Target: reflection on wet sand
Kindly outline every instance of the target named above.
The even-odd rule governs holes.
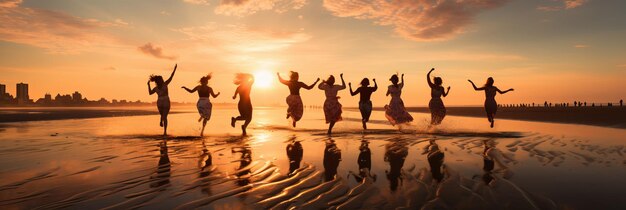
[[[408,154],[408,147],[405,142],[401,139],[392,139],[391,142],[386,145],[385,160],[390,165],[389,170],[385,171],[387,178],[389,182],[391,191],[396,191],[399,184],[402,184],[403,179],[401,172],[402,168],[404,165],[406,158]]]
[[[287,145],[286,150],[289,162],[289,176],[293,175],[294,171],[299,168],[303,157],[303,149],[302,144],[298,141],[296,140],[296,136],[294,136],[290,138],[290,143]]]
[[[263,126],[252,124],[249,130],[250,135],[243,137],[238,134],[210,134],[202,138],[185,135],[164,137],[155,135],[108,133],[95,135],[87,128],[74,128],[75,122],[67,122],[65,129],[54,130],[60,135],[51,137],[49,132],[37,127],[28,129],[26,135],[9,127],[0,138],[0,206],[4,209],[53,209],[62,208],[85,209],[101,208],[118,209],[154,208],[175,209],[323,209],[331,207],[343,209],[560,209],[567,207],[586,209],[590,206],[600,209],[623,209],[611,195],[619,195],[626,185],[619,175],[623,169],[624,144],[617,141],[606,143],[583,138],[532,132],[467,132],[449,128],[431,132],[404,133],[378,128],[375,122],[367,126],[371,129],[362,133],[360,121],[353,127],[338,127],[332,137],[326,136],[323,129],[284,130],[278,129],[269,131]],[[593,179],[571,172],[573,169],[587,175],[591,170],[598,179]],[[584,194],[588,200],[566,199],[573,194]],[[299,121],[299,126],[306,127],[310,120]],[[173,126],[170,133],[181,132]],[[601,186],[601,191],[587,185]],[[175,121],[178,116],[172,115],[170,120]],[[86,123],[104,123],[100,120]],[[572,190],[551,190],[565,188]]]
[[[337,170],[340,162],[341,160],[341,151],[337,146],[334,140],[330,139],[328,139],[325,144],[326,144],[324,150],[323,157],[323,161],[325,177],[325,181],[330,181],[334,179],[337,174]]]
[[[365,140],[362,140],[359,149],[360,151],[357,159],[357,163],[359,168],[359,172],[358,173],[352,172],[354,171],[349,171],[349,176],[352,175],[356,181],[358,183],[359,183],[363,182],[365,178],[370,178],[375,182],[377,177],[376,174],[372,174],[371,172],[372,168],[371,151],[369,147],[369,141]]]

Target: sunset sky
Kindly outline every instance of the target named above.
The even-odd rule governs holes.
[[[433,76],[443,76],[444,86],[452,86],[450,94],[444,101],[448,105],[482,105],[485,94],[474,91],[466,80],[471,79],[481,85],[489,75],[495,78],[495,85],[502,89],[515,88],[514,92],[496,97],[499,103],[562,101],[616,102],[626,95],[626,1],[622,0],[131,0],[0,0],[0,84],[6,84],[9,92],[15,96],[15,83],[24,82],[30,84],[30,96],[36,100],[46,93],[70,93],[78,90],[91,100],[101,98],[155,101],[157,97],[148,95],[146,83],[150,74],[168,75],[177,62],[180,69],[169,88],[171,100],[194,102],[198,95],[184,92],[179,86],[194,87],[201,76],[213,71],[212,87],[223,94],[214,102],[233,102],[231,98],[236,86],[231,83],[236,72],[272,75],[270,87],[258,87],[252,91],[253,103],[259,105],[283,104],[289,90],[277,81],[274,73],[279,72],[286,78],[289,70],[299,71],[302,82],[311,83],[316,79],[343,72],[346,80],[356,86],[363,77],[376,78],[381,89],[373,95],[374,106],[383,106],[390,99],[385,97],[389,77],[396,72],[404,73],[406,82],[403,97],[408,106],[426,106],[431,95],[424,77],[431,67],[438,68]],[[305,105],[322,105],[324,93],[320,90],[302,91]],[[357,106],[358,97],[350,97],[347,90],[339,93],[344,106]]]

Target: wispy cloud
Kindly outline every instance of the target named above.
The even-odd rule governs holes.
[[[280,50],[288,47],[294,44],[309,40],[311,36],[301,31],[280,31],[255,28],[240,24],[232,25],[222,25],[215,23],[210,23],[203,26],[181,28],[175,30],[188,36],[189,40],[196,42],[201,43],[205,46],[216,47],[231,52],[266,52]]]
[[[576,48],[587,48],[590,46],[582,44],[581,44],[577,44],[573,46]]]
[[[88,50],[95,47],[110,46],[118,45],[118,40],[106,34],[105,28],[129,25],[120,19],[110,22],[106,22],[94,19],[87,19],[74,16],[59,12],[42,9],[21,7],[22,0],[0,0],[0,40],[29,45],[45,49],[52,53],[76,53]]]
[[[386,25],[393,26],[395,32],[405,38],[418,41],[445,40],[464,32],[465,27],[469,25],[477,14],[483,11],[496,8],[506,3],[509,0],[468,0],[464,1],[452,0],[426,1],[390,0],[324,0],[324,7],[330,11],[336,16],[343,17],[352,17],[358,19],[372,19],[376,24],[386,26]]]
[[[153,57],[161,59],[167,59],[172,60],[176,59],[176,56],[170,56],[166,55],[163,53],[163,49],[161,47],[155,46],[151,43],[147,43],[147,44],[138,47],[138,49],[139,51],[147,55],[153,56]]]
[[[232,16],[239,16],[239,17],[251,15],[256,13],[260,11],[266,11],[270,10],[278,13],[282,13],[292,9],[296,10],[302,8],[307,2],[307,0],[220,0],[219,5],[215,9],[215,13],[223,15]]]
[[[199,5],[203,5],[207,6],[210,5],[209,1],[207,0],[183,0],[183,2],[191,4]]]
[[[559,2],[559,5],[551,5],[545,6],[547,5],[541,5],[537,7],[537,10],[546,11],[548,12],[552,11],[556,11],[572,9],[579,7],[583,5],[589,1],[587,0],[552,0],[555,2]]]

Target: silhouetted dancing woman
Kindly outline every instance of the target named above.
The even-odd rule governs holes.
[[[277,73],[278,78],[280,82],[288,87],[290,91],[290,95],[286,98],[286,102],[288,105],[287,118],[292,117],[292,126],[296,128],[296,122],[302,118],[303,112],[303,104],[302,100],[300,96],[300,89],[304,88],[308,90],[312,89],[320,81],[319,77],[312,85],[307,85],[304,83],[299,81],[299,73],[292,71],[290,71],[290,80],[285,80],[281,78],[279,73]]]
[[[495,99],[496,93],[504,94],[510,91],[515,91],[512,88],[505,91],[502,91],[495,86],[493,86],[495,80],[491,77],[489,77],[486,82],[486,83],[483,87],[479,88],[477,88],[475,84],[470,80],[468,80],[476,91],[484,90],[485,92],[486,98],[484,104],[485,110],[487,114],[488,119],[491,124],[491,128],[495,127],[494,126],[494,118],[497,111],[497,107],[498,107],[497,103]]]
[[[332,134],[332,129],[337,121],[342,120],[341,113],[342,115],[342,105],[338,102],[339,97],[337,96],[337,92],[346,88],[345,82],[343,78],[343,72],[340,76],[343,85],[334,85],[336,79],[331,75],[327,80],[323,81],[319,84],[318,88],[325,91],[326,100],[325,100],[323,109],[324,111],[326,123],[329,123],[328,135]]]
[[[375,79],[373,79],[374,83],[374,87],[369,87],[369,80],[368,78],[364,78],[361,82],[361,86],[356,89],[356,91],[353,91],[352,88],[351,83],[349,83],[349,89],[352,96],[354,96],[360,93],[359,109],[362,116],[362,121],[363,129],[367,129],[366,123],[368,122],[372,111],[373,106],[371,100],[370,101],[371,95],[372,93],[376,91],[378,87]]]
[[[172,73],[168,80],[164,81],[162,76],[158,75],[151,75],[149,80],[147,84],[148,84],[148,89],[150,95],[157,93],[158,97],[157,103],[157,107],[161,116],[160,121],[160,126],[164,128],[163,136],[167,135],[167,128],[168,122],[167,118],[170,108],[170,101],[168,91],[168,86],[172,80],[177,68],[177,64],[176,64]],[[156,86],[155,88],[151,88],[150,81],[155,82]]]
[[[391,99],[389,104],[385,106],[386,111],[385,115],[392,125],[407,123],[413,121],[413,117],[407,112],[402,99],[401,98],[401,92],[404,85],[404,74],[402,74],[402,79],[400,83],[398,83],[398,75],[394,74],[390,79],[393,85],[388,86],[388,90],[386,94],[387,96],[391,95]]]
[[[202,137],[204,132],[207,121],[210,120],[211,115],[212,111],[212,105],[210,101],[210,96],[217,97],[220,93],[215,94],[212,88],[208,86],[208,82],[211,78],[211,74],[209,74],[200,79],[200,85],[196,86],[194,89],[190,89],[184,86],[182,88],[191,93],[198,91],[199,99],[197,103],[197,108],[200,115],[199,121],[203,120],[201,134]]]
[[[430,73],[436,69],[432,68],[427,75],[427,80],[428,84],[431,89],[431,99],[429,103],[429,108],[431,112],[431,125],[437,125],[441,124],[441,123],[444,118],[446,114],[446,109],[442,100],[441,101],[441,96],[446,97],[449,93],[450,88],[448,85],[447,91],[444,91],[444,87],[442,85],[442,79],[439,77],[434,77],[434,83],[430,78]]]
[[[240,95],[240,99],[238,104],[238,108],[240,116],[231,118],[231,126],[235,128],[236,121],[241,120],[245,121],[241,128],[242,128],[242,134],[246,136],[246,129],[251,121],[253,108],[251,103],[250,94],[251,88],[254,82],[254,78],[253,75],[249,74],[242,73],[238,73],[234,81],[234,84],[239,85],[234,94],[232,98],[236,99],[238,93]]]

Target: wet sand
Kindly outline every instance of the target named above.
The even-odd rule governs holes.
[[[496,120],[501,119],[522,120],[527,121],[550,122],[588,125],[605,126],[626,129],[626,107],[608,107],[603,107],[499,107],[496,116]],[[452,116],[462,116],[487,118],[483,107],[447,107],[447,115]],[[406,108],[411,112],[426,113],[430,113],[429,107],[410,107]],[[382,107],[374,108],[380,111],[384,110]],[[355,107],[353,110],[359,111]]]
[[[110,117],[141,116],[139,115],[159,115],[158,111],[154,107],[138,108],[102,108],[97,108],[6,108],[0,109],[0,123],[13,122],[38,121],[54,120],[75,119]],[[181,111],[170,111],[171,114],[181,113]]]
[[[445,207],[455,209],[625,209],[626,203],[621,197],[626,191],[625,130],[592,126],[500,120],[492,130],[485,119],[465,117],[447,117],[439,128],[428,128],[429,114],[414,114],[416,121],[400,131],[388,125],[382,112],[373,112],[369,131],[360,130],[359,113],[344,112],[344,121],[338,123],[332,136],[326,136],[321,110],[306,109],[303,119],[294,130],[284,118],[285,109],[255,109],[248,137],[239,135],[239,128],[230,128],[229,119],[238,112],[233,109],[215,109],[204,138],[197,137],[201,126],[195,112],[170,115],[170,136],[162,137],[157,115],[12,123],[0,129],[0,209],[53,209],[57,208],[90,209],[96,208],[119,209],[139,208],[144,209],[256,209],[263,208],[286,209],[303,209],[335,207],[339,209],[440,209]]]

